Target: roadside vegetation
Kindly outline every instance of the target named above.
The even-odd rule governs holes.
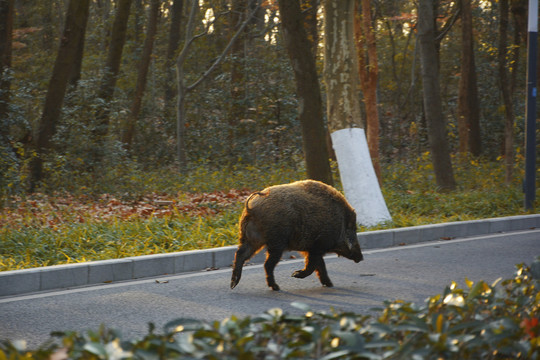
[[[273,184],[284,183],[306,178],[303,167],[272,165],[265,168],[247,167],[213,168],[207,164],[200,165],[181,175],[176,169],[140,170],[136,168],[116,167],[97,178],[55,177],[43,188],[44,192],[26,196],[4,197],[0,213],[0,271],[21,269],[52,265],[235,245],[237,241],[237,223],[246,197],[252,192]],[[435,187],[429,154],[425,153],[406,163],[397,162],[383,168],[383,192],[394,221],[376,228],[398,227],[524,214],[521,186],[518,180],[509,186],[503,185],[504,171],[502,160],[492,162],[467,159],[455,159],[459,189],[450,193],[442,193]],[[337,172],[333,171],[338,184]],[[360,227],[359,231],[371,230]]]
[[[159,330],[151,323],[147,334],[141,339],[123,339],[118,331],[104,326],[85,333],[63,331],[52,334],[61,341],[52,341],[34,350],[26,349],[23,341],[0,341],[0,359],[44,359],[59,358],[82,359],[323,359],[489,359],[540,359],[540,282],[528,266],[518,264],[518,270],[514,278],[490,284],[465,280],[466,289],[459,288],[454,281],[440,294],[428,298],[423,305],[398,300],[385,302],[378,315],[365,315],[347,312],[313,312],[307,305],[298,303],[292,304],[301,310],[302,315],[290,315],[275,307],[258,316],[242,318],[231,317],[221,321],[207,322],[186,318],[173,320]]]

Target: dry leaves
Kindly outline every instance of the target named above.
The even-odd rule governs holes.
[[[37,226],[54,228],[59,225],[69,222],[74,223],[96,222],[117,220],[126,221],[134,219],[146,219],[151,217],[194,216],[210,216],[218,214],[223,211],[226,207],[243,202],[252,191],[244,189],[232,189],[228,191],[216,191],[209,193],[180,193],[175,196],[164,194],[151,194],[136,200],[127,201],[109,194],[104,194],[95,200],[85,196],[76,197],[71,195],[53,196],[38,194],[28,198],[11,198],[11,206],[0,209],[0,227],[7,226]]]

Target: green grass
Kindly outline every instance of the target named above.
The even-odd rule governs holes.
[[[0,210],[0,271],[60,264],[208,248],[237,244],[237,223],[246,194],[269,185],[305,178],[303,169],[285,168],[276,166],[264,169],[250,168],[233,168],[214,170],[202,166],[182,175],[170,170],[116,174],[118,187],[106,189],[117,196],[98,196],[99,185],[75,184],[68,195],[37,195],[29,199],[14,198]],[[521,172],[516,168],[516,181],[510,185],[503,185],[503,162],[479,162],[475,160],[460,161],[455,167],[459,190],[449,193],[437,192],[427,154],[410,163],[401,163],[387,167],[384,172],[383,193],[393,219],[391,223],[380,225],[376,229],[525,214],[520,182]],[[164,210],[152,205],[152,197],[143,198],[144,194],[159,193],[159,199],[171,199],[175,203]],[[231,189],[246,189],[240,193],[215,193]],[[206,197],[197,197],[194,193],[215,192]],[[92,196],[80,195],[87,192]]]
[[[0,231],[0,236],[2,243],[2,259],[0,263],[0,269],[8,270],[67,263],[118,258],[214,247],[234,244],[237,233],[235,223],[239,209],[216,216],[203,217],[177,216],[162,218],[123,220],[115,219],[107,222],[91,221],[84,223],[67,223],[55,228],[29,228],[16,230],[4,229]]]

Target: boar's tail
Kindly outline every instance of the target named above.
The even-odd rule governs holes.
[[[249,203],[253,197],[257,195],[260,196],[266,196],[269,194],[264,192],[258,191],[259,192],[255,192],[250,195],[245,202],[245,206],[246,210],[250,211],[249,204]]]

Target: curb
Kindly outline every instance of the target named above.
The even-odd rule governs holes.
[[[232,264],[238,246],[229,246],[211,249],[187,251],[81,263],[0,272],[0,297],[26,294],[44,291],[48,291],[138,279],[148,277],[160,276],[228,267]],[[358,239],[363,250],[404,245],[436,240],[458,238],[540,228],[540,213],[531,215],[516,216],[418,226],[358,233]],[[264,263],[265,256],[264,251],[251,258],[250,263]],[[284,254],[284,258],[290,257],[293,253]]]

